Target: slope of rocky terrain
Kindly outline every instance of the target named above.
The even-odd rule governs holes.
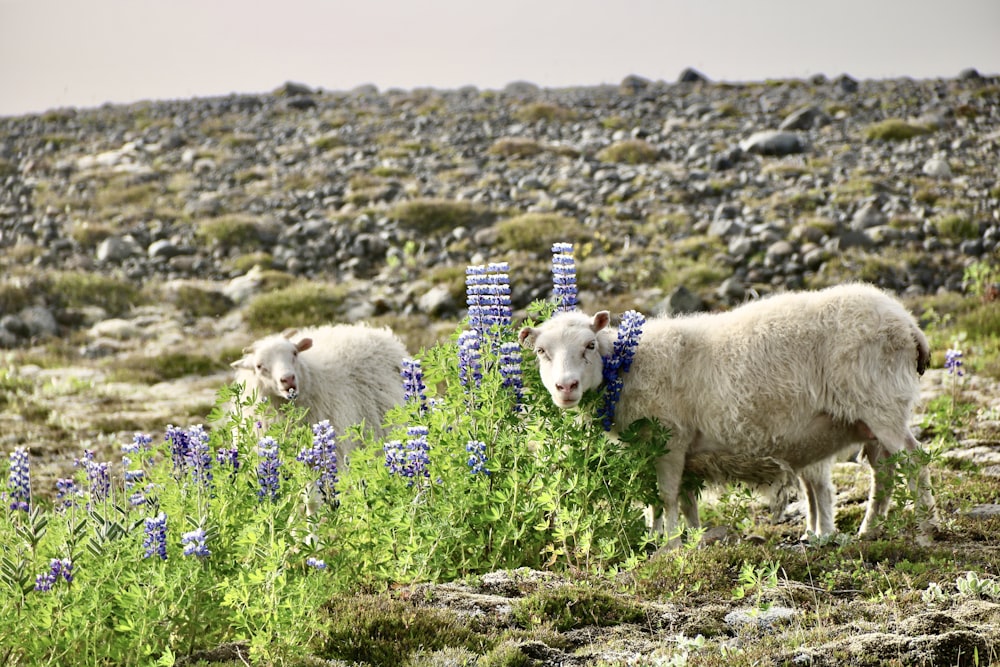
[[[416,351],[450,335],[463,315],[466,265],[509,261],[515,308],[549,296],[549,246],[558,240],[575,243],[583,306],[658,313],[723,308],[774,290],[867,280],[899,293],[918,313],[936,348],[936,368],[925,377],[925,406],[952,387],[939,365],[966,302],[982,302],[979,360],[962,387],[974,415],[958,434],[952,467],[995,477],[1000,455],[1000,356],[995,329],[1000,258],[1000,79],[968,70],[952,79],[857,81],[848,76],[737,84],[697,80],[666,84],[629,76],[618,85],[554,90],[517,82],[504,89],[319,91],[291,82],[269,94],[137,103],[0,118],[0,350],[0,452],[29,445],[46,493],[86,446],[113,457],[134,432],[203,422],[240,349],[258,335],[307,322],[368,320],[393,325]],[[511,648],[511,664],[675,664],[679,645],[695,660],[697,635],[733,635],[732,645],[776,646],[770,656],[795,664],[844,664],[868,655],[869,664],[974,664],[969,655],[997,656],[998,600],[982,595],[895,616],[877,613],[878,602],[845,593],[823,599],[831,630],[819,644],[791,651],[786,642],[815,640],[801,629],[802,587],[769,591],[776,615],[730,616],[743,608],[728,599],[696,607],[643,601],[641,619],[608,626],[576,619],[553,641],[527,640]],[[525,573],[412,593],[425,605],[498,626],[513,624],[511,608],[543,585]],[[946,543],[959,562],[997,565],[995,507],[981,497],[962,513],[962,539]],[[467,665],[469,656],[459,652],[427,659]],[[856,489],[840,500],[849,506],[861,502]]]

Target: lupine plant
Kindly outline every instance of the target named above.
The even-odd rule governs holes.
[[[247,646],[252,662],[264,664],[307,654],[314,645],[316,612],[336,593],[400,582],[445,580],[519,566],[582,569],[601,574],[636,565],[650,546],[640,508],[655,491],[651,460],[662,452],[663,440],[632,438],[626,427],[619,442],[608,439],[597,412],[605,398],[591,395],[583,404],[593,420],[554,407],[541,384],[534,359],[520,352],[511,316],[509,270],[506,264],[488,264],[468,272],[469,317],[450,339],[422,352],[405,370],[408,400],[387,414],[388,434],[381,440],[359,428],[336,434],[327,423],[308,424],[293,403],[277,408],[246,393],[240,384],[224,387],[207,426],[167,427],[161,441],[142,433],[121,447],[121,463],[96,461],[93,451],[81,454],[75,479],[60,480],[59,497],[42,508],[30,491],[30,454],[20,449],[10,456],[5,487],[7,498],[0,521],[0,628],[4,628],[8,663],[171,664],[176,657],[233,642]],[[553,300],[533,304],[530,317],[538,321],[576,302],[572,246],[561,245]],[[345,462],[336,455],[340,437],[360,443]],[[641,321],[624,320],[624,343],[640,335]],[[621,351],[618,369],[627,372],[627,344]],[[314,489],[324,502],[312,503]]]

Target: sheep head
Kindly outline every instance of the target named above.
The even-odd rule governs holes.
[[[591,317],[577,311],[571,311],[558,314],[538,327],[524,327],[519,334],[519,341],[523,347],[534,350],[538,360],[541,379],[556,405],[561,408],[570,408],[577,405],[586,391],[600,386],[603,380],[603,358],[612,352],[613,342],[607,328],[610,321],[609,311],[601,311]]]
[[[311,348],[313,343],[311,338],[306,337],[294,342],[290,339],[297,331],[287,330],[280,335],[269,336],[244,349],[244,356],[231,364],[232,368],[247,370],[253,373],[259,390],[264,394],[294,400],[302,390],[301,383],[301,374],[298,369],[299,353]]]

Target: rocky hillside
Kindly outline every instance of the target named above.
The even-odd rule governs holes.
[[[968,70],[950,80],[857,81],[848,76],[740,84],[710,83],[692,71],[672,85],[629,76],[620,85],[554,90],[516,82],[503,90],[319,91],[289,83],[270,94],[142,103],[0,118],[0,354],[0,453],[29,445],[41,493],[48,493],[86,446],[111,459],[134,432],[203,422],[240,349],[257,335],[304,323],[363,320],[391,324],[415,351],[450,335],[463,315],[465,266],[493,261],[509,261],[516,309],[550,293],[550,244],[574,242],[584,306],[657,313],[722,308],[770,291],[866,279],[897,292],[919,313],[938,355],[924,379],[924,407],[957,385],[939,366],[948,337],[963,330],[979,348],[962,385],[969,419],[949,440],[959,444],[934,471],[952,534],[931,550],[878,543],[842,551],[794,547],[799,515],[777,540],[720,533],[735,551],[692,551],[681,559],[664,558],[612,585],[613,594],[581,593],[550,573],[494,573],[475,581],[399,590],[392,599],[362,600],[429,627],[426,641],[408,626],[384,635],[352,619],[338,640],[450,648],[407,664],[471,664],[475,656],[442,640],[441,624],[488,634],[540,625],[537,633],[502,646],[509,664],[680,664],[705,658],[704,664],[986,664],[999,653],[1000,588],[954,593],[955,581],[937,598],[926,584],[939,563],[996,575],[996,482],[1000,448],[1000,355],[996,309],[1000,260],[1000,79]],[[782,586],[756,583],[756,607],[728,598],[740,564],[769,562],[775,552],[803,567],[782,573]],[[849,462],[838,467],[844,517],[858,519],[868,473]],[[226,646],[205,660],[237,665],[246,647]]]
[[[749,289],[814,286],[860,276],[909,295],[961,289],[963,269],[972,261],[995,259],[1000,238],[996,154],[1000,140],[1000,82],[969,70],[954,80],[855,81],[849,77],[744,84],[654,83],[628,76],[619,86],[550,90],[514,83],[504,90],[318,92],[290,83],[271,94],[132,104],[0,119],[0,237],[5,272],[24,285],[46,268],[113,275],[154,292],[176,280],[211,280],[233,302],[248,296],[246,290],[222,289],[255,265],[297,277],[349,285],[365,295],[336,317],[419,310],[455,318],[462,302],[427,295],[436,283],[455,289],[456,276],[445,269],[485,260],[510,260],[519,283],[518,306],[545,293],[547,242],[559,238],[582,243],[587,261],[580,279],[596,294],[632,292],[646,309],[681,284],[708,300],[741,300]],[[20,304],[7,286],[0,343],[11,348],[47,332],[14,321],[22,305],[48,306],[57,324],[74,319],[53,303]]]

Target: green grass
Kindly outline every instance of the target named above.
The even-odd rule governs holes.
[[[614,143],[598,152],[597,159],[606,162],[623,163],[632,165],[656,162],[659,158],[659,151],[653,146],[644,140],[640,139],[632,139]]]
[[[266,334],[278,332],[291,327],[311,326],[336,321],[347,292],[345,286],[310,282],[297,282],[284,287],[255,296],[246,306],[244,312],[244,320],[249,328],[256,334]]]
[[[896,118],[892,118],[868,126],[864,131],[865,137],[870,140],[887,141],[902,141],[934,132],[930,127]]]
[[[451,230],[457,227],[476,227],[486,224],[492,220],[494,216],[488,209],[470,202],[439,199],[428,199],[424,198],[398,203],[389,212],[389,216],[397,221],[403,227],[424,234],[437,233]]]
[[[199,221],[195,233],[198,240],[203,243],[228,247],[236,247],[254,251],[259,247],[266,224],[256,218],[241,214],[231,214]]]
[[[577,243],[586,241],[590,235],[589,230],[574,218],[554,213],[528,213],[497,222],[496,227],[500,249],[546,252],[554,243],[563,241]]]

